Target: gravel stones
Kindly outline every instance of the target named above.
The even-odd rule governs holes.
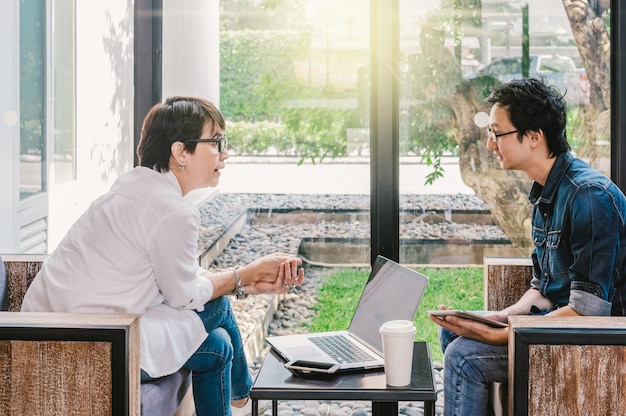
[[[213,244],[240,216],[249,213],[249,217],[255,217],[255,211],[267,216],[273,210],[330,211],[361,211],[369,213],[370,197],[366,195],[246,194],[217,194],[209,201],[199,207],[202,221],[199,243],[200,255]],[[370,223],[366,220],[352,220],[343,221],[324,220],[315,222],[263,223],[248,223],[231,244],[225,258],[220,258],[219,263],[230,261],[229,267],[235,264],[245,263],[249,253],[257,258],[262,255],[267,254],[284,245],[289,251],[295,253],[301,238],[306,237],[317,238],[322,237],[333,238],[370,238]],[[456,223],[444,220],[432,222],[419,215],[401,223],[401,239],[483,240],[509,240],[498,226],[467,223]],[[474,211],[489,212],[488,207],[474,195],[458,194],[456,195],[402,195],[400,199],[400,208],[403,212],[418,213],[427,213],[433,211]]]
[[[301,237],[336,237],[369,238],[370,230],[368,221],[332,221],[285,223],[255,223],[249,219],[257,213],[265,215],[273,210],[318,210],[369,211],[369,195],[332,195],[218,194],[199,207],[202,222],[199,245],[200,254],[218,241],[241,216],[247,213],[248,221],[210,263],[209,270],[218,271],[249,263],[264,255],[279,251],[297,254]],[[315,316],[316,295],[325,278],[335,271],[331,268],[322,268],[306,265],[306,276],[304,284],[278,299],[271,295],[250,296],[245,300],[233,301],[233,309],[238,321],[244,340],[264,335],[265,331],[273,335],[302,333]],[[507,240],[506,235],[495,225],[461,224],[445,221],[428,222],[418,215],[414,219],[401,223],[401,238],[476,240]],[[488,211],[486,205],[474,195],[459,194],[455,195],[401,195],[400,209],[412,212],[447,211]],[[355,416],[371,414],[371,402],[279,401],[278,414],[283,416],[294,415],[316,416],[320,415]],[[439,363],[433,363],[437,385],[438,397],[435,414],[442,414],[443,392],[443,366]],[[400,403],[400,413],[407,415],[423,415],[423,403]],[[269,348],[265,347],[252,360],[250,367],[253,374],[257,373]]]

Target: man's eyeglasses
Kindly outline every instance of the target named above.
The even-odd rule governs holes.
[[[227,148],[227,140],[224,136],[220,138],[213,138],[205,139],[201,138],[197,139],[186,139],[185,142],[200,142],[217,143],[218,151],[220,153],[224,152]]]
[[[515,133],[518,133],[518,130],[508,132],[504,133],[500,133],[498,134],[494,133],[491,129],[488,129],[488,137],[492,142],[497,143],[498,143],[498,138],[504,136]]]

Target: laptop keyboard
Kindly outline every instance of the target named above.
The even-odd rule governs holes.
[[[375,360],[375,357],[356,346],[345,337],[340,335],[327,336],[311,337],[310,340],[317,346],[329,355],[339,363],[350,363]]]

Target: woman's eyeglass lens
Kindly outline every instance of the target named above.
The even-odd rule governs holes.
[[[216,138],[204,139],[201,138],[197,139],[188,139],[184,141],[187,142],[200,142],[217,143],[218,147],[218,152],[221,153],[225,151],[227,147],[227,139],[224,137],[220,138]]]

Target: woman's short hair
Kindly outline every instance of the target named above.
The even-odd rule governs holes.
[[[137,150],[139,165],[163,172],[169,171],[169,163],[171,152],[171,145],[175,142],[179,141],[183,143],[187,152],[194,153],[197,143],[185,141],[191,139],[199,139],[207,123],[211,123],[215,131],[218,127],[224,131],[225,122],[219,110],[210,102],[204,99],[196,97],[175,96],[166,99],[164,102],[154,105],[145,117]]]
[[[510,121],[518,131],[518,140],[521,140],[525,132],[542,130],[545,135],[550,154],[553,158],[570,149],[566,134],[566,104],[562,94],[557,87],[547,84],[544,77],[536,77],[515,80],[496,86],[485,101],[491,105],[498,105],[507,111]]]

